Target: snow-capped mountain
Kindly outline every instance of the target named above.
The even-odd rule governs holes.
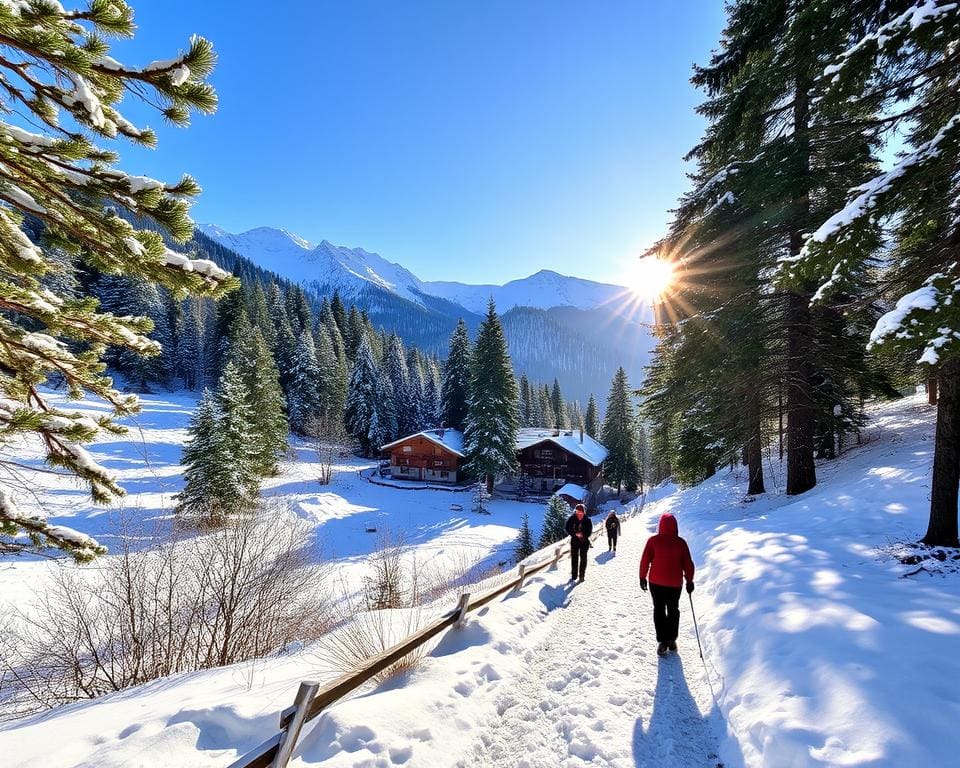
[[[563,306],[591,309],[620,301],[628,291],[623,287],[567,276],[548,270],[542,270],[529,277],[511,281],[503,285],[475,285],[446,281],[424,282],[404,267],[361,248],[347,248],[324,241],[317,245],[284,230],[261,227],[239,234],[232,234],[214,225],[199,225],[203,233],[261,266],[282,276],[305,284],[321,293],[331,293],[337,289],[343,296],[354,297],[372,286],[424,307],[431,305],[427,297],[444,299],[475,313],[485,312],[488,299],[492,296],[500,313],[519,306],[547,309]]]
[[[335,245],[325,240],[316,245],[286,230],[261,227],[238,234],[232,234],[214,225],[200,225],[201,232],[255,262],[260,266],[281,276],[308,285],[319,293],[331,293],[336,290],[346,297],[354,297],[364,289],[373,286],[423,306],[422,283],[417,277],[401,266],[360,248],[352,249]]]
[[[589,309],[615,302],[627,293],[627,288],[563,275],[553,271],[544,269],[526,278],[509,281],[503,285],[470,285],[457,282],[433,281],[423,283],[425,292],[455,302],[474,312],[481,313],[486,311],[488,299],[492,296],[499,311],[505,311],[520,306],[548,309],[560,306],[570,306]]]

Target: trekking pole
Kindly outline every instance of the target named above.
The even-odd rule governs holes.
[[[705,660],[704,659],[701,642],[694,608],[692,598],[692,593],[688,591],[688,596],[690,603],[691,611],[695,628],[699,651],[701,660]]]

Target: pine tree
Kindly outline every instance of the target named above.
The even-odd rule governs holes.
[[[530,527],[528,513],[524,510],[521,520],[521,525],[514,546],[514,560],[518,563],[530,556],[536,551],[533,542],[532,532]]]
[[[543,401],[535,385],[531,384],[529,420],[529,426],[534,427],[541,427],[546,426],[547,421],[543,409]]]
[[[850,196],[826,211],[810,226],[811,235],[795,258],[781,265],[783,285],[811,284],[817,286],[812,301],[813,308],[866,294],[859,286],[885,227],[894,226],[891,254],[884,258],[887,313],[878,319],[870,337],[870,348],[892,359],[915,362],[939,387],[929,523],[923,541],[930,545],[958,547],[958,494],[960,487],[960,307],[955,299],[960,287],[958,264],[960,225],[956,210],[960,192],[960,102],[956,85],[960,71],[955,49],[960,29],[960,8],[955,3],[893,4],[853,4],[856,45],[848,45],[834,57],[822,82],[821,103],[825,111],[855,111],[839,128],[850,135],[859,134],[878,144],[905,141],[906,147],[891,170],[865,167],[859,177],[839,189]],[[871,119],[879,112],[883,120]]]
[[[601,440],[609,453],[604,465],[605,476],[612,483],[616,483],[618,492],[625,486],[628,490],[635,490],[639,482],[639,470],[637,463],[635,420],[633,405],[625,371],[621,366],[615,374],[608,399]]]
[[[289,317],[296,336],[306,330],[312,330],[313,324],[312,311],[308,300],[302,288],[298,285],[293,287],[287,295]]]
[[[197,390],[203,383],[203,326],[202,309],[198,299],[187,299],[184,303],[182,316],[183,320],[178,338],[177,349],[177,367],[184,386],[190,390]]]
[[[230,484],[220,506],[230,514],[252,510],[259,497],[259,480],[257,447],[253,434],[253,413],[249,404],[247,389],[238,369],[229,361],[225,367],[214,396],[219,415],[218,426],[231,459],[228,469],[228,480]]]
[[[343,303],[338,292],[335,291],[330,303],[331,313],[341,337],[345,339],[348,332],[347,314]]]
[[[222,418],[217,407],[213,393],[209,390],[205,390],[188,426],[188,440],[184,447],[181,462],[184,467],[184,488],[178,496],[177,514],[202,521],[209,525],[218,525],[223,523],[228,513],[230,482],[232,457],[220,423]]]
[[[557,416],[553,406],[550,388],[546,385],[543,385],[539,392],[540,408],[542,415],[542,423],[540,426],[555,428],[557,423]]]
[[[337,357],[326,326],[320,323],[314,332],[316,360],[319,384],[318,401],[319,414],[322,422],[328,426],[342,422],[347,380],[345,371]]]
[[[637,460],[638,476],[638,487],[640,494],[644,493],[644,487],[650,476],[650,452],[646,429],[642,420],[638,418],[635,425],[636,431]]]
[[[567,536],[565,526],[570,513],[570,507],[565,500],[555,493],[548,502],[538,547],[542,549],[556,542],[563,540]]]
[[[303,330],[300,335],[295,352],[292,368],[289,375],[288,400],[288,409],[291,429],[298,434],[305,435],[315,435],[322,412],[321,391],[321,374],[318,364],[312,335],[309,330]]]
[[[589,399],[587,409],[584,418],[584,429],[587,435],[596,439],[599,433],[599,416],[596,402],[593,394],[591,393]]]
[[[532,413],[531,392],[529,380],[524,373],[520,380],[520,398],[519,402],[520,422],[522,427],[528,427],[533,426],[531,419]]]
[[[363,454],[369,456],[372,446],[369,436],[370,425],[376,409],[376,399],[379,387],[378,382],[379,376],[368,339],[363,338],[358,348],[356,359],[350,379],[345,409],[344,422],[347,429],[360,443]]]
[[[289,425],[286,414],[286,403],[279,380],[279,372],[265,340],[259,328],[252,328],[244,313],[238,319],[238,326],[231,331],[232,340],[228,360],[236,369],[245,387],[245,401],[248,411],[251,430],[250,450],[253,456],[254,468],[260,477],[272,476],[278,473],[278,460],[287,450]]]
[[[558,380],[555,377],[550,397],[550,400],[555,420],[554,427],[561,430],[569,428],[569,422],[566,407]]]
[[[361,315],[356,306],[352,305],[347,316],[347,327],[343,332],[346,350],[348,358],[351,362],[355,361],[358,349],[366,336],[366,328]],[[379,358],[379,354],[375,357]]]
[[[465,468],[473,477],[485,478],[487,493],[492,493],[495,476],[513,472],[516,467],[515,448],[519,422],[517,410],[518,391],[502,326],[491,298],[486,316],[479,330],[471,359],[471,367],[469,411],[465,428],[464,447],[467,458]]]
[[[157,135],[134,125],[118,111],[122,97],[158,108],[174,125],[187,125],[192,111],[212,112],[217,96],[206,80],[216,60],[208,40],[195,36],[186,52],[140,70],[109,58],[109,38],[134,36],[133,12],[124,1],[93,2],[81,12],[68,11],[55,2],[3,3],[0,9],[7,75],[0,105],[4,114],[18,113],[21,123],[40,127],[38,134],[7,122],[0,123],[0,185],[5,205],[0,210],[0,270],[4,284],[0,335],[0,435],[33,434],[42,438],[47,461],[86,482],[96,503],[105,503],[123,493],[112,474],[92,460],[81,445],[103,434],[121,431],[112,419],[138,411],[137,397],[121,395],[102,372],[104,348],[112,347],[151,357],[160,353],[160,346],[146,336],[153,326],[148,319],[104,314],[90,296],[43,292],[43,280],[67,255],[93,270],[166,286],[178,300],[189,294],[220,296],[237,284],[210,261],[194,260],[171,249],[158,231],[138,227],[115,213],[119,209],[167,230],[176,243],[186,242],[193,229],[188,213],[188,199],[199,193],[199,186],[188,176],[173,184],[128,175],[114,167],[118,157],[109,142],[120,139],[152,148]],[[33,546],[59,546],[81,561],[93,558],[104,549],[92,539],[19,510],[12,493],[0,490],[0,537],[28,536]],[[62,376],[71,394],[99,396],[113,407],[113,414],[96,417],[51,405],[38,388],[53,374]],[[26,214],[34,218],[44,230],[44,250],[32,243],[20,228]]]
[[[244,296],[244,289],[241,285],[240,290],[234,291],[216,304],[211,331],[211,335],[214,345],[212,351],[211,368],[208,372],[208,377],[214,381],[219,381],[226,363],[230,348],[230,335],[233,328],[237,327],[237,322],[240,315],[246,315],[246,304]]]
[[[370,422],[367,432],[367,440],[372,454],[377,453],[382,446],[395,439],[398,432],[396,408],[396,400],[394,395],[390,378],[385,370],[381,370],[377,376],[375,393]]]
[[[273,353],[276,343],[276,327],[274,322],[271,318],[266,295],[260,282],[256,282],[251,292],[249,316],[252,327],[259,329],[269,349]]]
[[[413,387],[411,383],[406,354],[402,341],[395,335],[388,340],[386,355],[383,366],[391,385],[390,389],[392,400],[391,408],[394,414],[395,432],[390,434],[383,444],[418,431],[419,416]]]
[[[427,392],[427,385],[421,366],[417,363],[410,367],[409,393],[411,414],[413,418],[411,431],[417,432],[433,426],[430,422],[430,409]]]
[[[279,316],[275,317],[276,338],[274,349],[274,356],[280,372],[281,383],[289,403],[291,391],[292,375],[296,362],[298,340],[294,333],[282,303],[279,310]]]
[[[450,339],[447,359],[443,366],[441,396],[443,404],[443,419],[445,426],[463,431],[468,410],[470,366],[470,342],[465,322],[460,319],[455,330]]]
[[[441,393],[440,394],[439,372],[435,364],[431,362],[428,367],[426,378],[425,401],[425,417],[424,415],[425,428],[434,428],[439,427],[443,423]]]
[[[807,274],[772,286],[767,282],[779,263],[794,264],[802,255],[806,236],[876,161],[871,134],[878,124],[873,105],[823,98],[823,66],[861,34],[868,17],[892,12],[885,4],[766,0],[740,0],[730,3],[722,47],[706,67],[697,68],[693,81],[708,93],[701,112],[712,121],[703,140],[689,154],[698,164],[693,190],[681,201],[674,223],[658,251],[685,268],[662,317],[657,357],[645,384],[644,410],[651,423],[657,466],[679,470],[693,482],[715,470],[717,463],[745,453],[749,469],[749,493],[763,492],[762,433],[782,386],[787,424],[787,493],[799,494],[816,485],[815,454],[829,455],[836,430],[857,426],[859,402],[879,384],[859,343],[872,310],[868,301],[854,302],[849,294],[812,307],[816,285]],[[861,268],[875,254],[880,240],[863,241],[843,289],[867,293],[868,270]],[[832,417],[835,404],[842,404],[843,420]]]
[[[239,373],[232,363],[227,362],[216,393],[205,390],[188,430],[190,437],[183,451],[185,487],[178,497],[178,514],[212,525],[222,524],[229,516],[252,511],[259,496],[257,457],[252,446],[253,441],[250,409],[246,402],[246,389]]]

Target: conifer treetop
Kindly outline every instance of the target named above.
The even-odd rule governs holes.
[[[206,80],[216,61],[211,44],[195,36],[184,53],[135,68],[109,57],[108,37],[133,37],[133,10],[122,0],[90,0],[82,9],[68,10],[54,0],[0,0],[0,112],[9,119],[0,121],[0,443],[15,433],[37,433],[45,446],[47,461],[85,480],[95,501],[103,503],[123,493],[115,479],[80,446],[103,432],[121,432],[112,417],[137,412],[137,397],[119,393],[104,372],[102,357],[107,347],[125,348],[145,357],[160,353],[159,343],[147,337],[153,326],[149,319],[100,312],[95,298],[56,293],[50,279],[64,270],[63,254],[101,273],[138,278],[167,287],[176,298],[190,294],[218,297],[239,283],[210,260],[192,258],[169,247],[160,232],[134,226],[129,219],[154,222],[177,242],[186,242],[194,228],[188,214],[189,200],[201,190],[189,175],[171,184],[116,169],[119,155],[101,144],[122,139],[150,148],[156,145],[156,133],[129,121],[119,109],[124,97],[152,105],[171,124],[187,126],[191,112],[211,113],[217,107],[216,94]],[[102,550],[37,518],[25,522],[9,493],[0,505],[2,535],[28,534],[36,546],[57,545],[84,561]],[[63,380],[72,399],[91,393],[109,402],[114,415],[93,417],[54,407],[37,389],[53,375]],[[42,226],[42,247],[31,241],[21,228],[25,215]]]

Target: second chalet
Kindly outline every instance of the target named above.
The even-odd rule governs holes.
[[[591,496],[603,486],[603,464],[609,452],[604,446],[581,430],[577,431],[542,428],[521,428],[517,438],[517,459],[530,491],[550,494],[569,485],[578,486]]]

